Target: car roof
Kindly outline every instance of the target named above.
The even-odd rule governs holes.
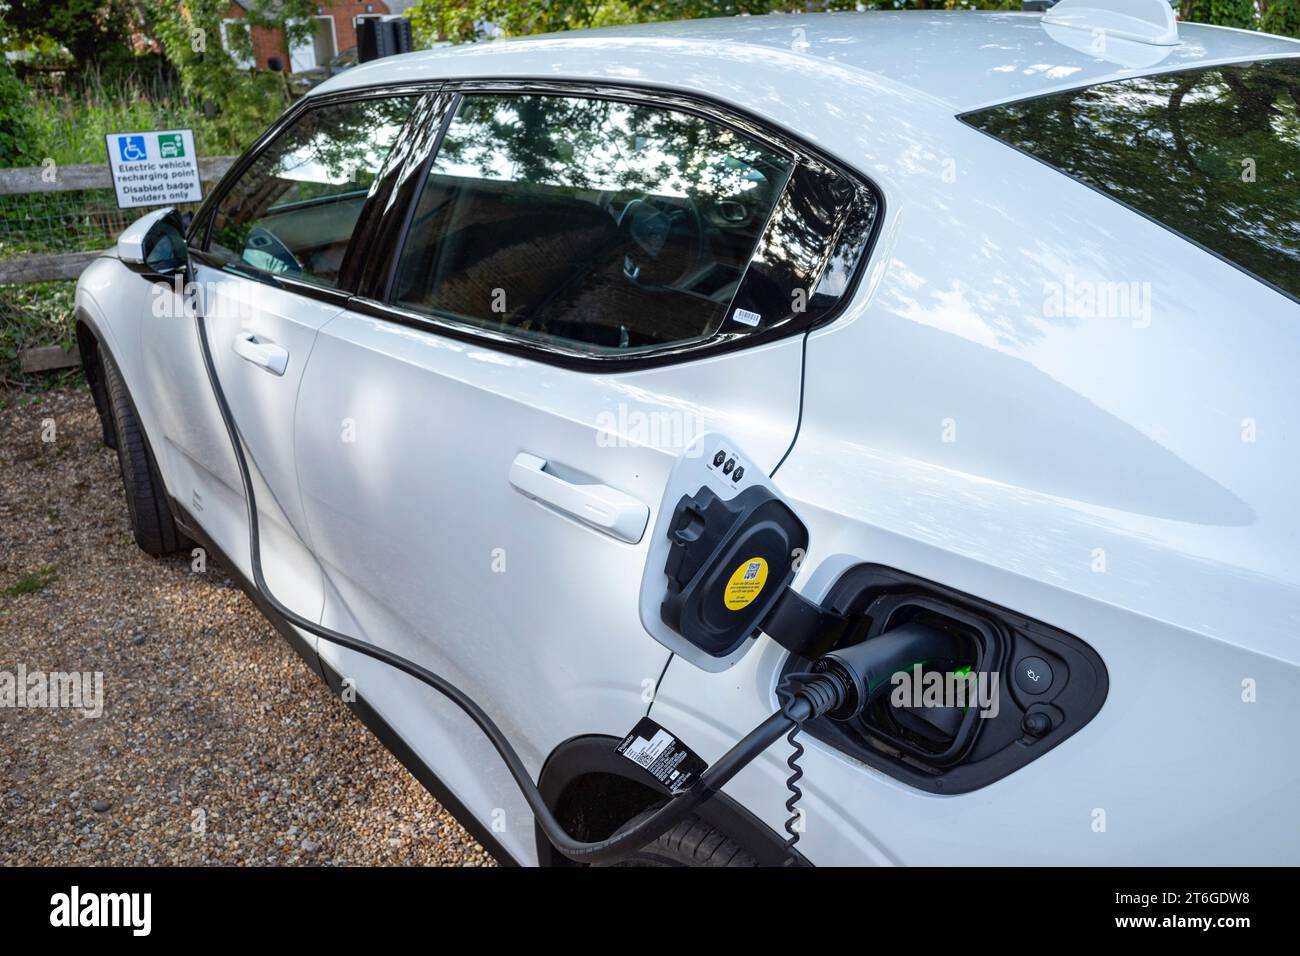
[[[751,16],[641,24],[441,48],[372,62],[318,88],[319,93],[357,85],[409,81],[422,73],[428,77],[474,75],[473,64],[545,63],[545,75],[611,80],[610,58],[635,82],[637,54],[655,58],[673,43],[675,55],[691,50],[715,68],[720,58],[743,72],[745,57],[736,55],[745,47],[786,54],[791,82],[798,82],[801,61],[809,79],[823,80],[827,64],[868,74],[921,95],[946,111],[963,112],[983,106],[1144,73],[1163,72],[1193,66],[1277,56],[1300,55],[1300,41],[1265,34],[1190,23],[1180,24],[1177,46],[1157,47],[1114,41],[1107,57],[1091,53],[1087,31],[1066,31],[1069,45],[1044,27],[1041,14],[956,11],[871,11],[858,12]],[[489,47],[494,55],[487,60],[478,59]]]

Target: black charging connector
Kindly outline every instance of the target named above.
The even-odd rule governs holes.
[[[875,696],[889,689],[892,675],[905,670],[915,662],[953,657],[956,638],[951,634],[923,624],[909,623],[879,636],[828,654],[817,660],[813,666],[813,673],[833,675],[845,688],[842,700],[827,713],[833,720],[848,721],[859,715]]]

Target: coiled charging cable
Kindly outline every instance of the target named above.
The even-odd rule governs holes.
[[[791,772],[785,783],[790,794],[784,805],[790,815],[783,827],[789,836],[784,843],[787,855],[783,865],[790,866],[796,862],[794,847],[799,840],[802,830],[802,817],[796,806],[804,795],[797,782],[803,777],[803,771],[798,762],[806,751],[797,738],[806,717],[800,717],[795,710],[795,705],[799,699],[798,693],[801,686],[808,681],[817,679],[818,675],[808,672],[799,672],[786,675],[779,685],[776,692],[781,705],[780,713],[785,714],[792,722],[786,737],[792,750],[786,762]]]

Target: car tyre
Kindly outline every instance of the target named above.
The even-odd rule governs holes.
[[[726,834],[696,815],[690,815],[655,840],[629,857],[611,865],[624,867],[758,867],[757,859]],[[628,826],[638,822],[649,813],[637,817]]]
[[[175,524],[155,460],[122,377],[111,356],[101,350],[108,409],[113,421],[120,472],[122,477],[133,535],[138,546],[149,555],[158,557],[182,550],[188,543]]]

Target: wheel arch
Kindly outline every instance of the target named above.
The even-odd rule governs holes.
[[[78,349],[84,374],[91,392],[95,407],[101,422],[104,444],[111,449],[117,449],[117,435],[109,407],[104,375],[100,337],[90,315],[84,308],[78,307],[75,317],[75,330]]]
[[[602,839],[612,834],[619,826],[653,804],[665,800],[666,792],[648,785],[642,771],[615,750],[622,739],[605,735],[586,735],[569,739],[554,749],[543,766],[538,787],[552,811],[569,834],[584,840]],[[782,866],[788,855],[783,838],[734,800],[719,792],[701,804],[694,813],[729,836],[765,866]],[[539,826],[535,828],[538,863],[543,866],[574,866],[549,843]],[[802,855],[795,851],[795,865],[811,865]]]

